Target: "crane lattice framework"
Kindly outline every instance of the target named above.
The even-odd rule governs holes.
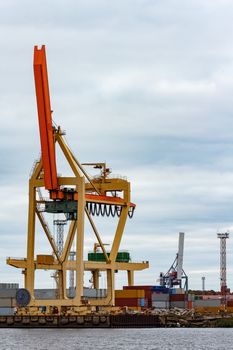
[[[57,219],[53,221],[53,224],[57,227],[56,236],[56,245],[59,256],[61,256],[64,248],[64,227],[67,223],[67,220],[65,220]]]
[[[220,287],[222,292],[226,292],[227,287],[226,268],[226,239],[230,238],[229,237],[229,233],[227,232],[223,233],[217,233],[217,237],[220,239]]]
[[[72,290],[74,290],[75,286],[74,274],[74,270],[70,270],[69,273],[69,288]],[[75,259],[76,252],[74,251],[70,251],[70,261],[74,261]]]
[[[105,164],[97,162],[96,167],[103,170],[100,176],[91,179],[64,140],[64,134],[60,127],[53,126],[52,121],[46,59],[45,46],[40,49],[36,46],[34,50],[34,72],[42,156],[35,166],[29,181],[29,201],[28,220],[27,253],[26,259],[18,259],[8,258],[7,263],[12,266],[23,269],[25,277],[25,287],[30,294],[28,307],[55,306],[60,310],[65,307],[75,310],[83,305],[84,271],[91,271],[93,275],[94,287],[98,287],[98,281],[99,271],[107,271],[107,294],[106,298],[90,300],[89,305],[114,305],[114,293],[115,271],[124,270],[128,272],[128,284],[132,285],[134,281],[134,271],[150,267],[148,262],[137,263],[117,261],[117,256],[128,215],[132,217],[135,206],[130,200],[130,182],[121,178],[110,178]],[[35,269],[48,270],[57,270],[59,274],[59,299],[49,300],[37,300],[34,296]],[[51,214],[58,213],[64,213],[69,224],[68,232],[61,255],[59,253],[48,225],[45,220],[41,205],[44,205],[44,211]],[[99,233],[93,219],[93,215],[114,216],[119,219],[109,254],[106,251]],[[83,252],[84,246],[85,218],[89,221],[97,241],[102,251],[105,261],[101,262],[93,261],[85,261]],[[53,251],[53,255],[35,255],[35,231],[36,219],[38,219]],[[58,176],[55,151],[58,144],[74,176]],[[76,279],[76,293],[73,299],[66,298],[66,278],[67,270],[75,270]],[[44,188],[49,195],[49,200],[38,197],[39,188]],[[75,241],[75,260],[69,260],[70,249]]]

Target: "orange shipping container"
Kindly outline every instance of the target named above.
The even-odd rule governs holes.
[[[145,297],[145,293],[144,290],[137,290],[134,289],[130,290],[115,290],[115,298],[117,299],[124,298],[122,299],[129,298],[143,298]]]

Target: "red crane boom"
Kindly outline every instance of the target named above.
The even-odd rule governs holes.
[[[38,116],[40,133],[40,137],[42,156],[42,160],[44,171],[44,176],[45,188],[49,190],[53,190],[58,189],[57,173],[56,166],[55,145],[55,141],[53,132],[52,119],[52,113],[50,103],[50,99],[48,79],[45,48],[44,44],[40,50],[36,45],[34,48],[34,61],[33,65],[34,69],[35,86],[37,102]]]

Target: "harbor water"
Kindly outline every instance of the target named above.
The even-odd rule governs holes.
[[[106,348],[109,350],[115,349],[120,350],[140,350],[201,350],[216,349],[220,350],[233,349],[233,333],[231,328],[207,328],[203,329],[197,328],[172,328],[168,329],[162,328],[154,329],[0,329],[0,350],[32,350],[57,350],[61,349],[70,350],[87,350],[92,349],[97,350]]]

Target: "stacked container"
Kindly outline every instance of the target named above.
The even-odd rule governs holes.
[[[153,287],[155,286],[142,286],[139,285],[135,286],[125,286],[124,285],[123,290],[140,290],[144,291],[144,298],[145,308],[151,308],[152,306],[152,299]]]
[[[181,308],[183,309],[187,307],[186,299],[186,295],[184,294],[170,294],[170,307],[173,308]]]
[[[142,308],[140,307],[145,307],[145,298],[144,300],[145,295],[144,290],[130,289],[126,289],[128,290],[115,290],[115,306],[122,307],[126,306],[131,308],[135,310],[139,310]]]
[[[165,309],[169,308],[169,294],[167,293],[159,293],[153,292],[152,295],[152,307],[154,308]]]

